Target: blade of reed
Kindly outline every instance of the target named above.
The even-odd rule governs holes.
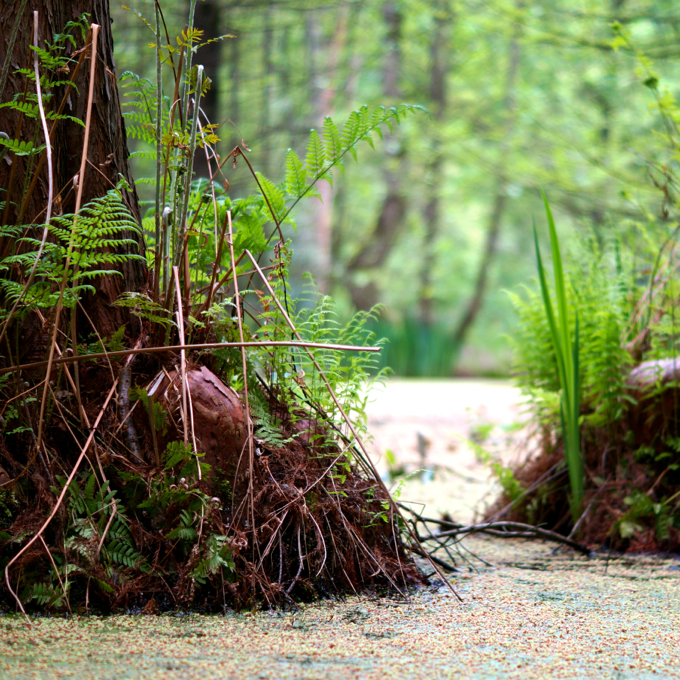
[[[584,489],[583,464],[581,453],[579,420],[580,404],[579,326],[578,313],[575,314],[575,323],[573,341],[570,330],[569,315],[569,304],[566,291],[565,279],[559,242],[550,206],[544,193],[543,197],[548,222],[553,260],[554,280],[556,300],[556,314],[552,302],[539,246],[536,228],[534,223],[534,239],[541,292],[556,359],[558,378],[561,390],[560,412],[565,452],[569,475],[571,492],[570,505],[573,521],[577,521],[582,509]]]

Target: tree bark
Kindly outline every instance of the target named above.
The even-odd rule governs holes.
[[[487,285],[490,267],[496,255],[503,215],[507,202],[507,194],[506,157],[509,152],[510,138],[514,132],[517,116],[515,99],[516,85],[520,62],[520,44],[521,28],[518,23],[514,30],[509,49],[509,57],[504,100],[504,105],[506,112],[503,137],[500,147],[501,157],[498,162],[498,170],[494,179],[494,197],[488,223],[485,245],[475,282],[474,292],[467,304],[463,315],[454,334],[455,346],[460,349],[482,306]]]
[[[64,28],[67,23],[89,12],[89,22],[101,25],[98,42],[89,147],[87,153],[88,162],[83,189],[83,203],[103,195],[123,177],[131,189],[122,193],[135,219],[140,220],[140,208],[128,164],[128,148],[117,88],[108,0],[42,0],[29,6],[39,11],[39,43],[42,47]],[[10,191],[10,176],[14,170],[6,222],[10,224],[39,225],[44,217],[48,198],[46,165],[42,166],[34,191],[23,200],[23,190],[29,186],[38,161],[7,154],[12,164],[0,163],[0,188]],[[74,212],[76,192],[74,179],[79,173],[85,128],[70,120],[48,121],[58,126],[52,140],[55,196],[54,214]],[[119,269],[122,276],[104,276],[93,282],[98,293],[85,304],[89,315],[101,336],[110,335],[128,319],[126,312],[110,305],[123,291],[139,291],[146,282],[147,271],[144,262],[137,260],[124,263]],[[35,84],[27,83],[23,75],[14,72],[21,68],[32,68],[33,54],[30,48],[33,32],[33,11],[26,11],[21,18],[19,36],[11,55],[7,55],[8,39],[17,16],[19,3],[4,3],[0,13],[0,64],[10,58],[11,68],[6,87],[0,95],[2,102],[7,102]],[[15,111],[0,108],[0,130],[6,131],[10,137],[30,141],[36,138],[39,145],[44,141],[39,119],[23,118]],[[90,67],[89,52],[75,79],[75,87],[68,97],[64,113],[85,120]],[[66,91],[66,85],[55,89],[55,96],[45,103],[46,111],[56,111]],[[143,238],[137,233],[125,235],[136,241],[138,245],[126,248],[132,252],[144,254]],[[69,74],[61,74],[64,80],[69,79],[75,70],[72,63]],[[78,48],[82,47],[81,35],[77,35]],[[72,45],[67,45],[66,53],[75,51]]]
[[[321,47],[321,33],[320,16],[312,15],[309,21],[309,50],[312,57],[310,74],[313,112],[313,126],[318,129],[322,129],[324,118],[332,113],[334,99],[336,91],[337,73],[339,61],[347,36],[347,13],[344,7],[339,10],[335,30],[326,55],[325,64],[325,72],[319,72],[318,67],[322,60]],[[322,181],[317,184],[321,200],[316,202],[312,214],[312,226],[314,230],[316,255],[315,278],[320,291],[325,294],[329,293],[332,268],[332,239],[334,191],[328,182]]]
[[[215,41],[201,47],[196,58],[197,62],[204,66],[206,75],[211,79],[210,89],[201,99],[201,108],[205,117],[200,121],[203,126],[206,118],[210,124],[218,125],[222,122],[220,118],[220,71],[222,48],[222,42],[216,40],[221,34],[221,10],[219,3],[209,0],[205,0],[196,4],[194,24],[197,29],[203,31],[201,38],[202,42],[213,40]],[[198,147],[194,161],[194,171],[197,177],[209,177],[209,172],[204,149]]]
[[[453,21],[453,12],[448,0],[435,5],[435,26],[431,47],[430,98],[433,118],[436,122],[427,172],[429,179],[428,197],[423,213],[425,228],[422,265],[420,277],[420,320],[426,326],[431,326],[434,321],[434,287],[432,277],[435,261],[435,243],[440,230],[440,195],[443,182],[443,158],[444,151],[440,136],[441,132],[440,128],[446,112],[447,100],[446,77],[448,73],[451,49],[449,43],[450,27]]]
[[[375,282],[371,281],[363,285],[358,285],[354,280],[354,274],[361,270],[376,270],[385,263],[397,239],[398,234],[405,221],[407,206],[407,200],[404,194],[402,180],[406,170],[406,154],[403,142],[394,133],[385,133],[384,137],[387,153],[396,157],[396,169],[394,161],[384,163],[383,175],[387,191],[370,238],[350,260],[345,268],[345,281],[355,309],[368,310],[379,302],[379,291]],[[385,45],[385,56],[383,70],[383,91],[386,97],[397,101],[402,95],[399,79],[402,65],[401,36],[403,17],[400,6],[392,0],[388,0],[383,4],[382,13],[386,28]],[[396,153],[390,153],[390,148],[397,148]]]

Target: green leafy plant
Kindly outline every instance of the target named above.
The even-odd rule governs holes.
[[[62,304],[68,308],[74,307],[85,292],[95,292],[90,280],[105,275],[120,275],[119,271],[113,267],[142,256],[124,250],[136,242],[128,236],[130,232],[139,232],[139,227],[122,200],[121,186],[111,190],[103,197],[95,199],[84,206],[78,214],[55,217],[47,227],[54,240],[46,242],[36,269],[34,282],[26,292],[23,283],[7,276],[0,279],[0,286],[5,294],[6,304],[11,305],[21,298],[22,309],[53,308],[59,299],[59,286],[62,281],[66,281]],[[0,272],[8,273],[17,267],[27,276],[33,267],[40,250],[41,242],[33,236],[26,236],[16,241],[28,248],[23,252],[9,256],[0,262]]]
[[[553,261],[557,314],[554,311],[538,242],[538,236],[534,225],[534,236],[539,277],[546,318],[548,322],[561,393],[560,408],[565,455],[568,467],[571,490],[570,504],[573,522],[577,521],[582,511],[584,488],[584,472],[580,441],[580,429],[579,425],[581,394],[579,357],[579,331],[578,310],[575,314],[575,324],[572,332],[569,306],[559,242],[552,214],[547,199],[544,194],[544,201],[550,234]]]
[[[379,479],[369,503],[365,491],[377,482],[359,444],[366,427],[366,385],[372,373],[379,378],[374,354],[362,350],[377,343],[370,327],[379,309],[361,312],[343,325],[331,298],[320,295],[311,283],[300,301],[292,297],[288,281],[291,248],[283,238],[282,224],[294,225],[292,211],[301,199],[318,195],[316,188],[363,142],[369,143],[420,107],[361,107],[341,129],[328,117],[321,133],[311,131],[304,160],[288,151],[283,182],[278,185],[252,168],[245,143],[220,160],[215,126],[201,119],[201,99],[211,86],[202,66],[191,64],[202,37],[192,24],[196,0],[191,1],[188,27],[171,47],[157,2],[153,26],[158,73],[155,83],[127,74],[122,78],[130,133],[137,146],[136,158],[153,162],[153,175],[141,181],[154,186],[155,196],[140,224],[123,197],[133,192],[125,182],[68,215],[55,216],[45,225],[12,224],[0,227],[3,247],[0,312],[6,346],[20,358],[21,323],[38,319],[36,334],[49,339],[48,379],[35,383],[44,390],[42,402],[33,396],[34,384],[16,397],[17,381],[0,379],[4,403],[0,453],[11,448],[24,452],[10,460],[23,504],[39,483],[41,503],[45,497],[42,464],[58,506],[40,531],[48,551],[17,561],[37,539],[3,521],[0,539],[13,552],[4,564],[22,572],[23,598],[43,607],[64,608],[76,596],[88,606],[91,588],[100,602],[111,604],[146,591],[170,591],[175,602],[190,603],[199,591],[225,593],[225,579],[239,586],[230,593],[236,603],[251,602],[255,594],[246,592],[254,581],[271,603],[321,577],[327,585],[344,557],[327,559],[334,540],[352,561],[373,544],[395,552],[396,577],[383,567],[369,576],[360,564],[346,570],[368,583],[420,582],[393,530],[395,506]],[[213,371],[212,384],[223,396],[236,397],[234,422],[248,437],[235,465],[218,457],[215,471],[201,459],[209,449],[198,421],[213,413],[192,396],[190,370]],[[214,180],[225,162],[246,164],[252,180],[252,194],[235,198]],[[138,274],[134,290],[123,292],[111,313],[95,280],[122,271]],[[194,179],[193,162],[200,148],[207,154],[212,180]],[[16,112],[29,117],[54,94],[46,87],[45,101],[11,102]],[[306,573],[290,571],[290,537],[295,536]],[[31,149],[3,137],[5,153],[36,155],[37,133]],[[88,313],[90,304],[113,324],[102,333]],[[380,507],[383,520],[362,539],[366,519]],[[46,72],[68,66],[47,53],[40,55]],[[163,70],[173,72],[173,97],[163,90]],[[316,541],[318,548],[302,555],[301,542]],[[81,313],[94,328],[85,333],[78,323]],[[95,54],[95,26],[92,41],[79,54]],[[220,379],[241,393],[225,396]],[[347,513],[333,511],[338,503],[348,503]],[[63,306],[70,310],[70,320],[59,317]],[[277,567],[270,547],[279,544]],[[38,407],[38,435],[31,431]],[[46,118],[57,124],[52,105]],[[118,410],[109,406],[117,390]],[[104,383],[107,401],[97,399]],[[351,579],[335,589],[354,588]],[[135,249],[144,236],[144,255]]]

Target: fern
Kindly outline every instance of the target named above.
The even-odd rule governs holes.
[[[567,295],[575,286],[579,289],[578,310],[583,402],[586,413],[586,422],[600,426],[618,419],[626,412],[631,403],[626,382],[632,359],[623,346],[631,308],[631,295],[625,283],[626,274],[612,271],[611,252],[601,250],[594,239],[590,239],[570,259],[566,274],[568,282]],[[550,333],[543,309],[541,297],[536,290],[525,288],[523,295],[510,294],[510,298],[519,315],[519,328],[512,342],[515,356],[515,375],[521,389],[531,397],[538,415],[542,418],[559,417],[554,396],[560,390],[556,378],[555,356],[551,346]],[[575,309],[576,300],[570,304]]]
[[[224,569],[230,574],[234,571],[235,565],[232,556],[232,552],[227,537],[215,534],[211,534],[204,549],[204,555],[195,568],[191,575],[199,584],[203,585],[209,577]]]
[[[104,275],[121,275],[114,267],[134,259],[143,259],[140,255],[120,251],[125,248],[137,247],[137,241],[127,237],[128,232],[139,233],[140,228],[123,202],[119,189],[111,189],[104,197],[95,199],[84,206],[78,215],[66,215],[54,218],[48,229],[56,241],[45,243],[43,255],[36,268],[36,280],[22,300],[23,307],[52,307],[57,303],[59,285],[65,277],[69,285],[65,293],[63,303],[65,307],[73,307],[85,291],[94,292],[94,287],[86,281]],[[0,264],[0,272],[10,272],[15,268],[19,268],[25,276],[33,267],[40,245],[40,239],[30,236],[18,240],[32,248],[26,252],[7,257]],[[11,279],[7,276],[0,280],[0,285],[10,303],[14,303],[25,289],[22,283]]]
[[[323,179],[332,184],[332,170],[336,165],[341,167],[348,152],[357,160],[356,147],[363,140],[373,147],[373,133],[382,137],[382,125],[387,126],[391,131],[394,123],[400,123],[407,114],[426,110],[419,106],[403,104],[391,108],[379,106],[371,110],[366,104],[350,115],[341,133],[330,117],[325,118],[323,126],[323,137],[315,129],[310,132],[304,164],[294,151],[288,150],[286,157],[286,171],[284,204],[291,203],[284,213],[280,208],[282,202],[278,187],[274,193],[277,204],[273,217],[279,223],[285,221],[302,197],[317,195],[316,184]],[[269,197],[269,186],[266,193]]]
[[[106,549],[106,555],[111,562],[131,568],[139,568],[143,561],[143,556],[135,550],[133,546],[127,542],[119,539],[115,539],[107,544]]]
[[[198,538],[198,534],[193,526],[194,521],[192,515],[185,509],[183,509],[180,514],[180,522],[177,527],[166,534],[166,538],[171,539],[178,539],[186,541],[194,541]]]
[[[162,306],[154,302],[145,293],[129,292],[125,292],[113,304],[117,306],[130,309],[135,316],[160,325],[166,328],[177,324],[167,314],[167,310]]]
[[[272,211],[274,220],[279,223],[283,221],[285,207],[286,197],[283,191],[271,181],[258,172],[256,176],[261,187],[261,191]]]
[[[267,403],[262,396],[259,390],[255,390],[251,393],[250,402],[252,413],[256,428],[255,431],[257,437],[270,447],[282,447],[291,442],[293,438],[285,438],[281,432],[281,427],[274,417],[271,413]]]
[[[39,582],[35,582],[32,587],[29,595],[26,601],[35,601],[39,606],[58,607],[62,606],[64,599],[64,594],[62,590],[51,583]]]
[[[286,155],[286,177],[285,182],[288,195],[296,197],[302,195],[307,186],[307,171],[303,163],[295,152],[290,148]]]
[[[126,120],[126,129],[129,135],[135,139],[146,142],[151,148],[137,153],[156,160],[156,151],[155,147],[157,122],[155,118],[156,110],[156,84],[129,71],[125,71],[121,76],[118,82],[123,92],[124,100],[122,105],[124,109],[123,115]],[[166,98],[161,109],[162,115],[160,123],[162,130],[169,121],[169,103]]]
[[[164,466],[166,470],[170,470],[179,465],[183,465],[192,459],[192,451],[191,447],[180,442],[170,442],[164,455]]]
[[[17,156],[27,156],[41,153],[45,149],[45,145],[40,145],[38,146],[34,145],[32,141],[28,141],[9,139],[5,139],[4,137],[0,137],[0,145],[6,149],[13,152]]]

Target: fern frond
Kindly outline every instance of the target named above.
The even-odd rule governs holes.
[[[307,153],[305,161],[307,172],[313,177],[319,176],[325,169],[326,156],[322,139],[316,130],[311,130],[307,148]]]
[[[258,172],[256,174],[259,182],[262,188],[263,195],[265,196],[274,213],[273,217],[277,222],[281,222],[281,216],[285,209],[285,196],[282,190],[270,180]]]
[[[8,149],[18,156],[26,156],[40,153],[45,149],[44,145],[35,146],[32,141],[27,141],[11,139],[6,139],[0,136],[0,146],[6,147]]]
[[[285,181],[287,193],[296,198],[302,195],[307,186],[307,170],[298,156],[292,149],[288,149],[286,156],[286,177]]]
[[[379,106],[371,110],[367,105],[351,113],[341,133],[330,117],[325,118],[323,126],[323,140],[315,130],[311,131],[307,147],[307,154],[304,167],[305,175],[301,174],[303,167],[299,158],[293,151],[289,151],[286,157],[286,188],[288,195],[288,201],[293,201],[285,213],[276,212],[281,221],[285,220],[302,197],[318,195],[314,185],[323,178],[332,184],[331,169],[337,165],[341,166],[345,155],[349,153],[357,160],[356,146],[363,140],[373,148],[374,144],[372,136],[374,132],[382,136],[381,126],[386,125],[391,129],[393,122],[399,123],[408,113],[425,110],[419,106],[403,104],[396,107],[386,108]],[[305,188],[301,186],[303,179],[306,183]]]
[[[323,137],[325,148],[325,152],[328,159],[339,158],[342,153],[342,142],[340,134],[335,124],[331,118],[327,116],[324,120],[323,127],[324,132]]]
[[[153,300],[143,293],[129,292],[124,292],[121,297],[113,303],[119,307],[131,309],[134,314],[153,323],[157,323],[167,328],[176,324],[171,318],[167,316],[167,311],[163,306],[153,302]]]

